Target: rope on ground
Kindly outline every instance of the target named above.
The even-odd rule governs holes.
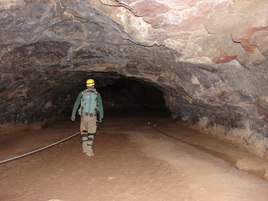
[[[0,164],[6,163],[20,158],[36,153],[49,148],[56,145],[60,143],[68,140],[74,137],[79,134],[81,133],[79,132],[78,132],[74,134],[61,140],[46,146],[30,152],[14,157],[0,161]]]

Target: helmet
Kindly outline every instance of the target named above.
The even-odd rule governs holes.
[[[86,82],[86,86],[89,87],[94,86],[95,85],[95,81],[92,79],[88,79]]]

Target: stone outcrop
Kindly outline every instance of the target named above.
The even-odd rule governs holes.
[[[103,86],[108,85],[110,80],[123,76],[137,79],[154,85],[163,92],[166,104],[174,118],[181,120],[203,132],[246,147],[249,151],[261,157],[268,158],[268,28],[267,1],[263,0],[221,0],[216,2],[211,0],[196,1],[158,0],[72,0],[18,1],[6,0],[0,2],[0,78],[1,82],[0,89],[1,99],[0,112],[0,122],[36,122],[60,114],[76,95],[87,77],[92,76]]]

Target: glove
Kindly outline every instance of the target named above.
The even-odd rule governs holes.
[[[102,119],[99,119],[98,123],[101,124],[102,124]]]
[[[71,116],[71,121],[75,121],[75,116]]]

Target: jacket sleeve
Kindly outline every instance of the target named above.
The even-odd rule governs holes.
[[[81,100],[82,92],[80,92],[74,104],[72,112],[72,116],[75,116],[78,108],[80,104]]]
[[[104,115],[103,107],[101,95],[98,93],[97,94],[97,102],[99,117],[101,119],[103,119]]]

